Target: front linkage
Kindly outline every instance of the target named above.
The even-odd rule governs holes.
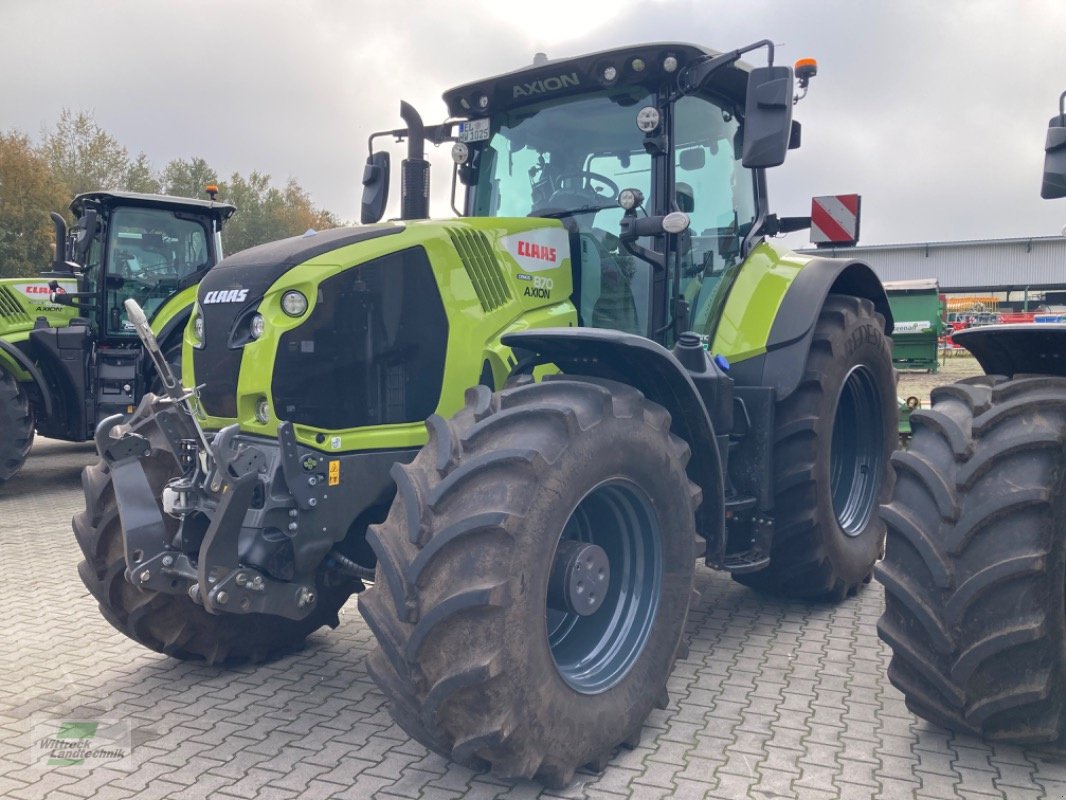
[[[291,423],[282,423],[277,441],[253,440],[239,433],[237,424],[224,428],[209,439],[197,422],[195,392],[185,390],[160,358],[166,396],[147,396],[128,423],[119,415],[103,420],[96,431],[96,445],[111,481],[124,535],[125,580],[144,591],[186,596],[210,614],[267,615],[293,620],[306,620],[318,607],[323,587],[348,586],[345,598],[374,573],[337,550],[335,531],[346,532],[352,503],[329,502],[336,484],[322,455],[297,445]],[[137,330],[150,354],[159,355],[158,345],[146,324]],[[162,450],[171,474],[162,476],[153,462]],[[131,308],[132,319],[140,309]]]

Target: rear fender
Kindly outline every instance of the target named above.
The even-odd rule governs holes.
[[[634,386],[650,400],[666,408],[671,414],[673,432],[689,444],[692,454],[687,470],[690,477],[702,490],[703,500],[696,514],[696,528],[708,541],[708,552],[715,551],[724,530],[724,475],[711,417],[692,379],[684,367],[670,351],[646,338],[612,330],[589,328],[548,328],[508,334],[502,338],[504,344],[515,349],[522,365],[553,363],[565,373],[613,379]]]
[[[1018,374],[1039,374],[1066,377],[1066,324],[1041,324],[1002,325],[984,326],[957,331],[952,336],[952,341],[964,347],[973,354],[986,374],[1012,377]]]

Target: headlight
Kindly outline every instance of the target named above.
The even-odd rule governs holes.
[[[192,337],[196,345],[202,345],[204,342],[204,332],[205,330],[204,319],[198,306],[194,311],[194,318],[192,330]]]
[[[256,404],[255,415],[257,421],[261,423],[266,424],[269,420],[269,404],[267,398],[260,398]]]
[[[284,293],[281,300],[281,305],[284,312],[290,316],[297,317],[303,315],[306,311],[308,306],[308,302],[305,296],[299,291],[292,290]]]
[[[265,321],[262,315],[257,313],[252,316],[249,327],[250,335],[253,340],[259,339],[263,335],[265,328]]]

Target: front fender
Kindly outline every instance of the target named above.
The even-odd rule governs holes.
[[[634,386],[650,400],[666,408],[672,416],[672,430],[689,444],[692,454],[688,467],[689,476],[703,491],[703,501],[696,514],[696,528],[708,541],[708,552],[724,533],[724,475],[711,417],[692,379],[684,367],[670,351],[646,338],[613,330],[589,328],[547,328],[507,334],[502,339],[504,344],[515,349],[525,363],[553,363],[565,373],[612,379]]]
[[[952,341],[964,347],[972,353],[987,374],[1011,377],[1017,374],[1039,374],[1066,377],[1066,324],[1041,324],[1000,325],[984,326],[957,331],[952,336]]]
[[[36,366],[21,350],[4,340],[0,340],[0,368],[9,368],[13,365],[19,369],[11,371],[15,377],[19,379],[18,370],[28,375],[40,394],[44,408],[45,417],[51,417],[53,412],[53,405],[51,393],[41,373]]]

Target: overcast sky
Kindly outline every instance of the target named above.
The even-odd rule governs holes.
[[[783,215],[808,214],[811,195],[857,192],[863,196],[862,240],[864,244],[1057,235],[1066,223],[1066,201],[1041,201],[1039,195],[1045,129],[1066,86],[1066,3],[1038,0],[824,0],[793,1],[571,0],[422,2],[392,0],[0,0],[0,130],[18,129],[35,137],[55,124],[63,107],[88,111],[134,155],[143,150],[158,167],[172,158],[202,156],[224,177],[235,171],[269,173],[277,184],[295,176],[318,205],[355,220],[368,133],[399,126],[399,99],[414,103],[428,123],[444,119],[443,89],[529,64],[537,50],[556,58],[643,41],[687,40],[726,51],[765,37],[779,43],[778,64],[814,55],[820,72],[795,115],[803,124],[803,147],[770,174],[772,209]],[[432,156],[438,189],[449,181],[445,148]],[[444,203],[436,203],[435,216],[451,214]]]

